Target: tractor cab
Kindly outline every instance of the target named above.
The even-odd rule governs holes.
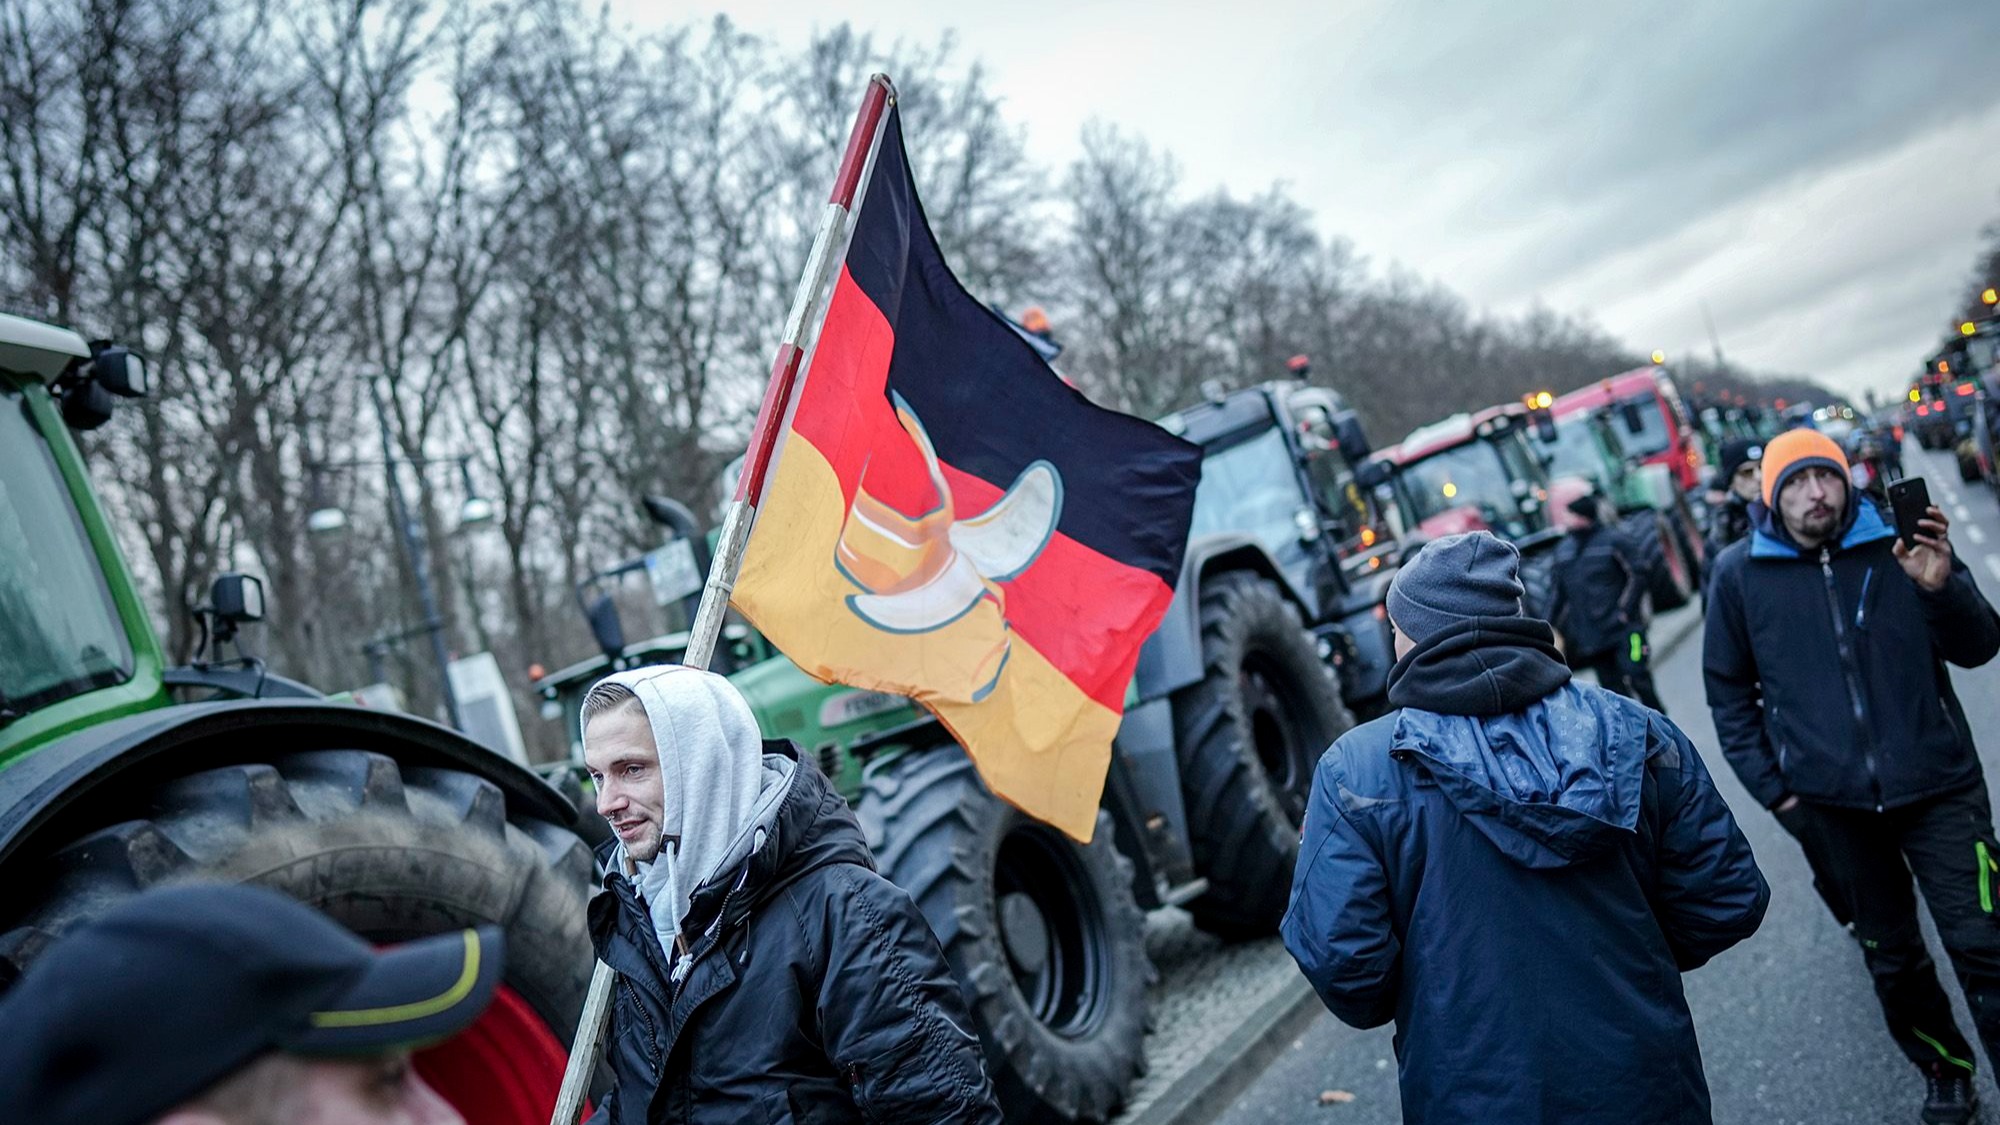
[[[1417,429],[1381,456],[1389,469],[1387,486],[1405,531],[1423,539],[1484,529],[1525,548],[1555,538],[1548,510],[1549,480],[1545,466],[1529,442],[1528,411],[1512,404],[1469,414],[1462,413]]]

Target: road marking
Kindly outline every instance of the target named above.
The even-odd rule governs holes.
[[[1986,542],[1986,534],[1976,525],[1968,523],[1962,529],[1973,544],[1980,545]]]
[[[1935,482],[1939,491],[1949,503],[1956,505],[1961,504],[1961,498],[1953,487],[1940,477]]]
[[[1969,522],[1971,518],[1969,510],[1964,504],[1953,501],[1951,514],[1953,519],[1962,523]]]
[[[1996,579],[2000,579],[2000,556],[1990,555],[1983,556],[1989,570],[1992,571]]]

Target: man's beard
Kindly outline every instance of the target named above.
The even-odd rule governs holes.
[[[1835,509],[1813,509],[1800,518],[1798,527],[1795,532],[1795,538],[1808,539],[1821,542],[1829,538],[1838,522],[1840,513]]]

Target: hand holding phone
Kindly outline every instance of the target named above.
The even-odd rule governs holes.
[[[1900,542],[1895,544],[1894,553],[1906,574],[1923,589],[1934,592],[1943,588],[1950,576],[1952,551],[1947,535],[1949,523],[1941,510],[1930,504],[1927,487],[1920,478],[1906,478],[1889,485],[1889,494],[1897,525]]]
[[[1915,538],[1921,533],[1919,521],[1927,518],[1931,505],[1926,482],[1920,477],[1907,477],[1888,484],[1887,490],[1893,513],[1898,535],[1905,549],[1914,550],[1918,545]]]

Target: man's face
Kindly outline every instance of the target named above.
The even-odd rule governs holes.
[[[1414,643],[1401,629],[1396,627],[1392,619],[1390,623],[1392,631],[1394,656],[1396,660],[1400,660],[1416,647]]]
[[[356,1060],[313,1059],[306,1062],[296,1115],[289,1119],[299,1125],[465,1125],[462,1117],[414,1071],[407,1050],[375,1058]]]
[[[1762,482],[1760,461],[1751,460],[1745,462],[1736,469],[1729,483],[1730,491],[1745,502],[1760,499]]]
[[[407,1049],[352,1059],[307,1058],[276,1052],[260,1057],[208,1093],[156,1120],[155,1125],[465,1125],[463,1117],[415,1072]]]
[[[661,849],[664,812],[664,794],[655,738],[643,708],[630,703],[599,715],[588,724],[585,737],[585,763],[597,791],[597,811],[607,819],[634,862],[652,862]]]
[[[1777,497],[1784,526],[1796,542],[1805,547],[1818,547],[1831,536],[1845,511],[1848,488],[1843,474],[1829,467],[1814,465],[1801,469],[1787,480]]]

